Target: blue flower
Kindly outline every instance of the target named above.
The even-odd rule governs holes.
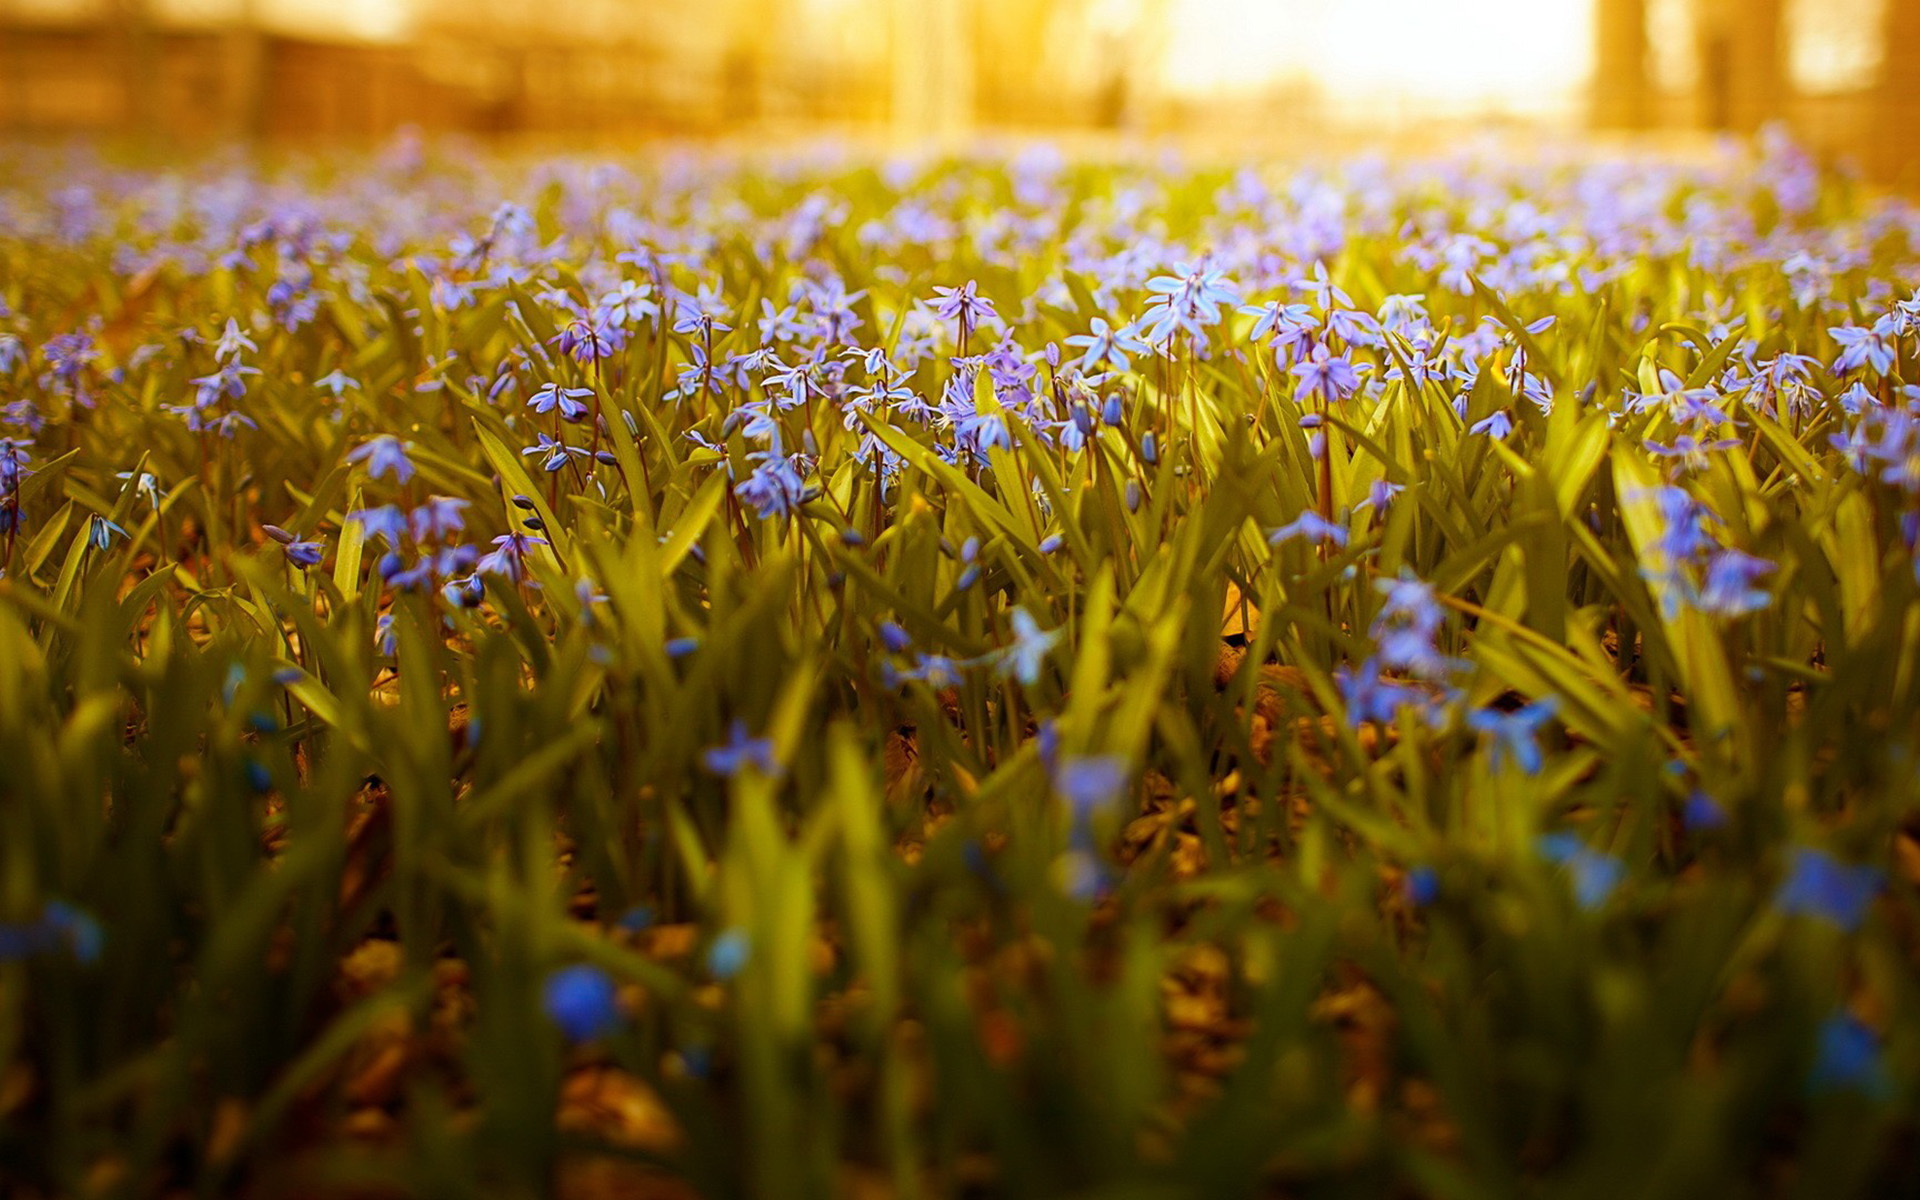
[[[1474,435],[1484,434],[1495,440],[1504,440],[1513,430],[1513,422],[1507,410],[1500,409],[1471,426],[1468,432]]]
[[[1491,709],[1477,710],[1466,715],[1469,727],[1490,737],[1490,767],[1497,772],[1509,756],[1527,776],[1537,774],[1544,764],[1537,740],[1538,730],[1557,710],[1557,700],[1549,698],[1528,704],[1512,713]]]
[[[362,386],[359,381],[345,374],[343,370],[338,368],[314,381],[315,388],[329,391],[337,399],[347,388],[358,389]]]
[[[750,939],[744,931],[736,928],[723,931],[710,945],[706,957],[707,970],[714,979],[724,981],[731,979],[741,971],[748,960],[750,949]]]
[[[363,536],[369,539],[378,536],[385,540],[390,547],[399,548],[407,532],[407,516],[396,505],[383,505],[375,508],[350,511],[347,515],[347,520],[360,524],[363,528]]]
[[[1807,847],[1795,847],[1788,874],[1775,895],[1774,904],[1783,914],[1811,916],[1832,923],[1848,933],[1859,926],[1883,884],[1883,875],[1877,868],[1844,864],[1823,851]]]
[[[998,315],[991,299],[978,295],[976,282],[971,280],[958,288],[934,287],[937,302],[935,313],[943,320],[956,320],[963,336],[987,320],[993,319]]]
[[[380,435],[349,452],[347,456],[348,461],[365,464],[370,477],[379,478],[391,475],[399,484],[406,484],[417,471],[407,454],[412,445],[390,435]]]
[[[702,760],[707,769],[718,776],[733,777],[746,767],[752,766],[765,776],[777,776],[781,771],[775,756],[774,745],[770,739],[750,737],[744,721],[736,719],[731,724],[727,743],[703,751]]]
[[[1323,312],[1338,306],[1344,308],[1352,307],[1351,297],[1342,289],[1331,282],[1329,273],[1324,261],[1315,259],[1310,277],[1291,280],[1289,285],[1295,289],[1308,292],[1313,296],[1314,302]]]
[[[98,962],[102,948],[103,934],[100,925],[91,915],[64,901],[50,899],[43,907],[41,917],[24,924],[0,924],[0,962],[51,952],[64,946],[76,963],[89,966]]]
[[[565,468],[571,456],[586,457],[589,452],[584,448],[571,446],[542,432],[536,434],[536,443],[521,450],[522,457],[544,456],[541,463],[542,469],[548,473],[555,473]]]
[[[1329,542],[1339,547],[1345,547],[1349,541],[1350,533],[1346,526],[1326,519],[1314,510],[1303,510],[1295,520],[1273,530],[1268,537],[1269,543],[1276,546],[1297,538],[1304,539],[1311,543],[1322,543]]]
[[[713,1055],[711,1049],[705,1046],[695,1045],[682,1048],[679,1052],[680,1061],[689,1078],[705,1080],[712,1073]]]
[[[1111,869],[1092,848],[1083,845],[1070,848],[1060,859],[1063,886],[1068,895],[1079,901],[1091,903],[1100,899],[1112,890],[1114,876]]]
[[[1003,651],[1002,667],[1028,687],[1038,683],[1041,669],[1047,656],[1061,635],[1060,630],[1042,631],[1031,615],[1023,608],[1015,608],[1011,616],[1016,641]]]
[[[1054,787],[1067,802],[1076,825],[1082,824],[1095,814],[1110,807],[1120,800],[1128,785],[1131,773],[1129,763],[1119,756],[1102,755],[1070,758],[1062,762],[1054,774]]]
[[[537,413],[544,414],[558,409],[560,416],[566,421],[577,421],[588,415],[588,406],[582,401],[595,395],[591,388],[564,388],[554,382],[547,382],[527,400],[527,405]]]
[[[1548,860],[1566,867],[1572,879],[1577,902],[1584,908],[1593,909],[1604,903],[1624,876],[1624,865],[1613,856],[1588,849],[1575,834],[1568,833],[1542,835],[1538,842],[1539,852]]]
[[[110,548],[116,535],[122,538],[127,536],[126,530],[111,520],[101,516],[95,515],[90,518],[88,540],[95,550],[104,551]]]
[[[1695,789],[1689,795],[1682,808],[1681,817],[1683,824],[1688,830],[1697,832],[1722,827],[1728,822],[1728,815],[1723,807],[1703,790]]]
[[[267,524],[261,527],[274,541],[281,545],[284,555],[291,564],[302,570],[318,565],[324,553],[324,546],[319,542],[299,540],[294,534],[277,525]]]
[[[1727,548],[1716,553],[1708,562],[1704,583],[1693,603],[1701,611],[1720,616],[1738,616],[1765,609],[1774,602],[1771,594],[1754,586],[1758,579],[1774,570],[1774,563]]]
[[[899,679],[921,681],[934,690],[957,686],[962,677],[962,669],[966,665],[947,656],[935,654],[921,654],[916,656],[915,665],[907,671],[897,674]]]
[[[620,916],[616,923],[620,929],[633,933],[638,933],[652,926],[656,915],[653,909],[646,905],[636,905]]]
[[[1219,323],[1223,306],[1240,307],[1240,296],[1222,272],[1203,260],[1199,265],[1176,264],[1173,274],[1156,276],[1147,281],[1146,288],[1153,295],[1138,325],[1149,343],[1164,344],[1177,332],[1184,331],[1196,340],[1204,338],[1204,328]]]
[[[615,983],[604,970],[588,964],[578,964],[555,971],[548,976],[543,991],[543,1006],[547,1015],[571,1042],[580,1043],[609,1034],[620,1026],[622,1019]]]
[[[1375,587],[1387,598],[1369,629],[1379,646],[1379,665],[1387,669],[1405,671],[1433,683],[1442,683],[1457,663],[1440,652],[1436,640],[1444,621],[1444,614],[1430,585],[1404,572],[1394,580],[1376,580]]]
[[[805,500],[806,488],[802,477],[786,456],[767,452],[756,455],[761,461],[749,477],[736,486],[735,493],[742,501],[752,506],[760,517],[791,516]]]
[[[1335,680],[1350,725],[1355,728],[1367,723],[1390,724],[1402,706],[1421,704],[1424,695],[1413,688],[1386,680],[1380,674],[1381,663],[1379,657],[1370,657],[1357,668],[1342,666],[1335,670]]]
[[[1130,328],[1114,330],[1104,318],[1096,316],[1092,318],[1090,334],[1070,335],[1064,339],[1067,345],[1085,348],[1080,363],[1083,372],[1094,372],[1104,363],[1123,373],[1131,369],[1130,354],[1149,354],[1149,348],[1132,336]]]
[[[72,956],[77,963],[90,966],[98,962],[104,938],[101,926],[93,916],[63,901],[55,900],[47,903],[43,911],[43,921],[65,941]]]
[[[1892,373],[1897,357],[1897,348],[1876,330],[1854,326],[1841,326],[1828,329],[1829,334],[1841,349],[1833,364],[1834,375],[1845,375],[1868,366],[1881,375]]]
[[[244,771],[250,788],[257,793],[264,794],[270,792],[273,787],[273,780],[269,770],[261,761],[250,759],[245,762]]]
[[[462,498],[436,495],[428,497],[408,515],[408,523],[416,540],[423,541],[436,537],[447,538],[464,531],[464,512],[470,502]]]
[[[1407,902],[1415,907],[1424,907],[1433,903],[1439,896],[1439,877],[1432,866],[1420,865],[1408,870],[1402,880],[1402,891]]]
[[[1290,373],[1300,380],[1297,391],[1300,399],[1317,397],[1328,403],[1339,403],[1355,392],[1360,386],[1359,371],[1345,355],[1334,355],[1324,343],[1315,346],[1309,355],[1290,369]]]
[[[550,544],[545,539],[518,533],[510,533],[493,538],[494,549],[476,562],[476,574],[500,574],[517,583],[523,579],[525,559],[533,546]]]
[[[1819,1028],[1815,1059],[1808,1077],[1808,1088],[1815,1092],[1854,1091],[1873,1096],[1882,1096],[1891,1089],[1881,1056],[1880,1038],[1873,1030],[1846,1012],[1837,1012],[1826,1019]]]

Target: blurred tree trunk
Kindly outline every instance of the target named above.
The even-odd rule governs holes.
[[[780,55],[784,47],[782,33],[782,5],[776,0],[749,0],[734,7],[734,24],[730,31],[722,69],[722,113],[728,124],[764,122],[776,111],[776,81],[782,73]]]
[[[109,9],[122,79],[122,128],[143,149],[151,148],[158,140],[163,127],[164,105],[161,72],[161,49],[157,44],[148,0],[113,0]]]
[[[266,129],[267,77],[269,71],[267,39],[260,23],[256,0],[241,0],[238,12],[224,34],[224,52],[228,109],[226,135],[242,141],[256,140]]]
[[[1882,66],[1869,127],[1872,167],[1878,177],[1911,188],[1920,185],[1920,55],[1920,0],[1884,0]]]
[[[904,141],[953,145],[971,129],[974,117],[974,63],[975,13],[969,0],[893,0],[890,36],[891,123],[895,136]]]
[[[1748,134],[1783,115],[1788,93],[1784,25],[1784,0],[1698,0],[1696,7],[1705,119],[1708,127]]]
[[[1591,120],[1595,128],[1613,130],[1643,130],[1652,123],[1648,54],[1646,0],[1595,0],[1595,75]]]
[[[5,113],[0,128],[12,133],[25,131],[28,125],[27,116],[28,89],[25,74],[24,52],[17,37],[3,36],[0,40],[0,90],[0,113]],[[0,29],[14,29],[20,20],[13,0],[0,0]]]

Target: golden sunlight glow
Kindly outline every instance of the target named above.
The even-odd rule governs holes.
[[[1307,83],[1346,102],[1432,106],[1449,111],[1536,113],[1566,106],[1584,84],[1591,69],[1591,0],[1339,0],[1171,0],[1165,72],[1168,87],[1189,94],[1258,89],[1277,83]]]

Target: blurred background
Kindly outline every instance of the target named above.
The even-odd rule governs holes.
[[[1809,146],[1888,182],[1916,183],[1920,166],[1920,0],[575,0],[553,5],[511,0],[0,0],[0,136],[112,135],[170,146],[222,139],[381,139],[403,128],[511,138],[770,137],[847,133],[932,145],[998,131],[1087,138],[1147,136],[1271,150],[1375,139],[1391,145],[1487,128],[1557,137],[1575,129],[1668,143],[1784,122]]]

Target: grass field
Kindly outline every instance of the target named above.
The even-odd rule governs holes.
[[[1493,156],[1246,166],[1013,158],[890,163],[858,153],[535,160],[416,153],[141,171],[74,154],[10,151],[0,187],[0,1192],[21,1196],[1848,1196],[1920,1187],[1920,575],[1920,210],[1869,194],[1773,141],[1703,165]]]

